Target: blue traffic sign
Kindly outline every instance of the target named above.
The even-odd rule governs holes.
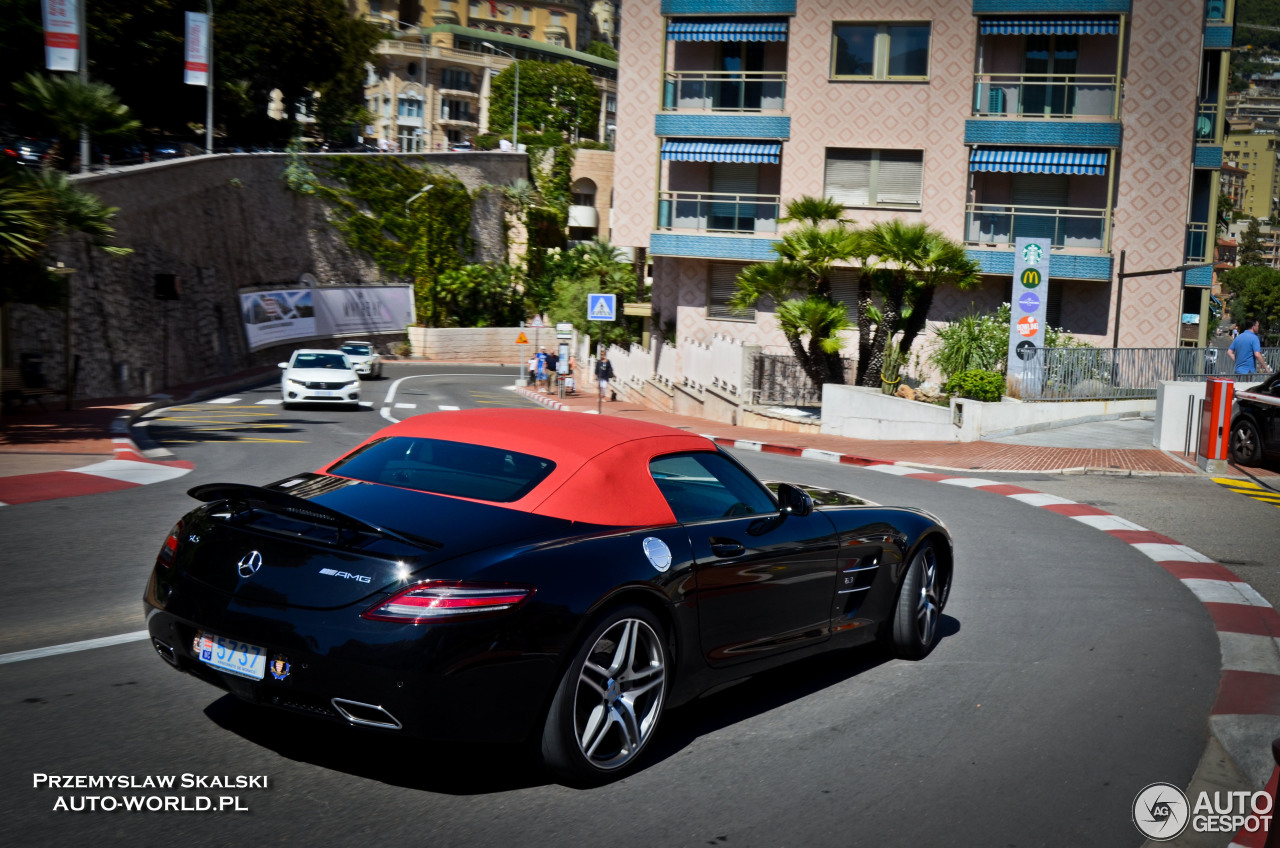
[[[588,319],[595,321],[616,321],[616,294],[590,293],[588,297]]]

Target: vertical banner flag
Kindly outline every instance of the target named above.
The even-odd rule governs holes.
[[[185,68],[184,83],[189,85],[208,86],[209,54],[209,36],[208,15],[204,13],[186,12],[185,27],[186,32],[185,47]]]
[[[1010,377],[1023,383],[1025,389],[1038,391],[1043,361],[1041,350],[1045,337],[1049,281],[1050,239],[1021,237],[1015,239],[1015,249],[1007,373]]]
[[[46,60],[46,69],[58,71],[77,71],[79,66],[80,39],[77,4],[83,0],[42,0],[42,4]]]

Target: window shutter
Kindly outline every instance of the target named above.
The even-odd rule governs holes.
[[[845,304],[849,321],[856,324],[858,307],[857,295],[859,271],[853,268],[836,267],[830,270],[831,295],[834,302]]]
[[[711,264],[710,269],[709,297],[706,316],[710,319],[722,319],[755,320],[756,309],[733,310],[728,307],[728,302],[737,291],[737,274],[746,266],[736,265]]]
[[[880,151],[880,162],[875,202],[879,205],[904,206],[920,206],[922,187],[922,151],[892,151]]]
[[[871,156],[869,150],[850,150],[828,149],[825,172],[825,195],[846,206],[864,206],[870,204],[870,184]]]

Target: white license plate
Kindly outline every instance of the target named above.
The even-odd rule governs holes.
[[[340,396],[340,392],[336,391],[324,390],[314,390],[314,395],[321,397],[335,397]]]
[[[225,637],[205,633],[202,637],[199,656],[200,660],[214,667],[232,674],[258,680],[263,679],[265,672],[265,650],[260,647]]]

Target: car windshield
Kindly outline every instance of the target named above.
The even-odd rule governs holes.
[[[345,353],[353,355],[366,356],[372,354],[371,346],[367,344],[352,343],[342,344],[340,349]]]
[[[343,355],[335,353],[299,353],[294,357],[293,368],[344,370],[350,370],[350,365]]]
[[[457,442],[409,437],[392,437],[371,443],[339,462],[329,472],[348,478],[426,492],[499,503],[519,500],[549,475],[556,466],[551,460],[503,449]]]

